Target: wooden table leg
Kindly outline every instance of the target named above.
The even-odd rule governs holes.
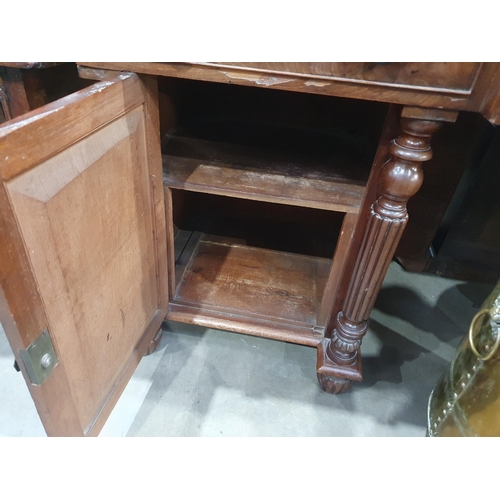
[[[341,310],[336,317],[331,338],[325,338],[318,347],[317,377],[322,389],[330,393],[340,393],[348,389],[353,381],[362,381],[360,346],[367,329],[367,322],[390,263],[408,219],[406,204],[410,197],[418,191],[423,181],[422,162],[429,160],[432,156],[430,141],[433,133],[441,127],[441,119],[435,120],[416,118],[400,118],[402,133],[389,147],[391,157],[382,168],[378,181],[378,199],[372,204],[367,224],[348,291]]]

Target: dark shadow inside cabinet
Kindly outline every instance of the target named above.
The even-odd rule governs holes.
[[[228,181],[249,180],[250,173],[263,174],[281,174],[288,177],[336,183],[348,188],[366,185],[388,107],[385,103],[339,98],[309,94],[188,80],[159,78],[161,119],[162,149],[165,155],[183,159],[182,168],[190,173],[194,167],[188,160],[198,160],[195,168],[200,169],[200,162],[230,164],[232,169],[237,171]],[[180,160],[174,165],[169,170],[180,169]],[[236,173],[242,176],[245,171],[247,178],[236,178]],[[174,175],[182,176],[175,170]]]
[[[159,82],[160,95],[164,181],[170,239],[170,268],[175,277],[171,286],[170,318],[315,346],[321,340],[337,291],[350,238],[362,201],[387,109],[385,104],[255,88],[186,80],[164,79]]]

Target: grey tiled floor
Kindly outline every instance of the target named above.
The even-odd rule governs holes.
[[[175,323],[164,323],[165,331],[160,348],[152,355],[142,360],[101,434],[107,436],[423,436],[426,431],[426,411],[428,396],[434,384],[445,370],[478,307],[491,291],[493,286],[460,282],[429,275],[406,273],[397,263],[392,263],[373,313],[369,331],[362,345],[364,380],[344,395],[334,396],[322,392],[316,382],[316,349],[269,340]],[[41,436],[45,435],[21,375],[12,369],[13,357],[4,335],[0,331],[0,436]]]

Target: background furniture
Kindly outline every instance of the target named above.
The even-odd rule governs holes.
[[[85,87],[86,83],[79,78],[76,66],[71,63],[14,63],[0,62],[0,123],[19,116]]]

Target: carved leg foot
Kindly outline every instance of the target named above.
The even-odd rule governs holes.
[[[147,350],[144,356],[148,356],[152,354],[157,348],[160,343],[162,336],[163,332],[161,328],[160,328],[154,338],[149,345]]]
[[[318,372],[317,375],[319,384],[324,391],[331,394],[337,394],[345,392],[350,388],[352,384],[352,380],[346,379],[342,379],[326,375]]]
[[[332,360],[328,353],[332,341],[329,339],[324,339],[317,349],[317,377],[320,385],[323,390],[331,394],[336,394],[344,392],[348,390],[354,381],[362,381],[361,361],[360,356],[356,353],[351,364],[347,365],[341,365]]]

